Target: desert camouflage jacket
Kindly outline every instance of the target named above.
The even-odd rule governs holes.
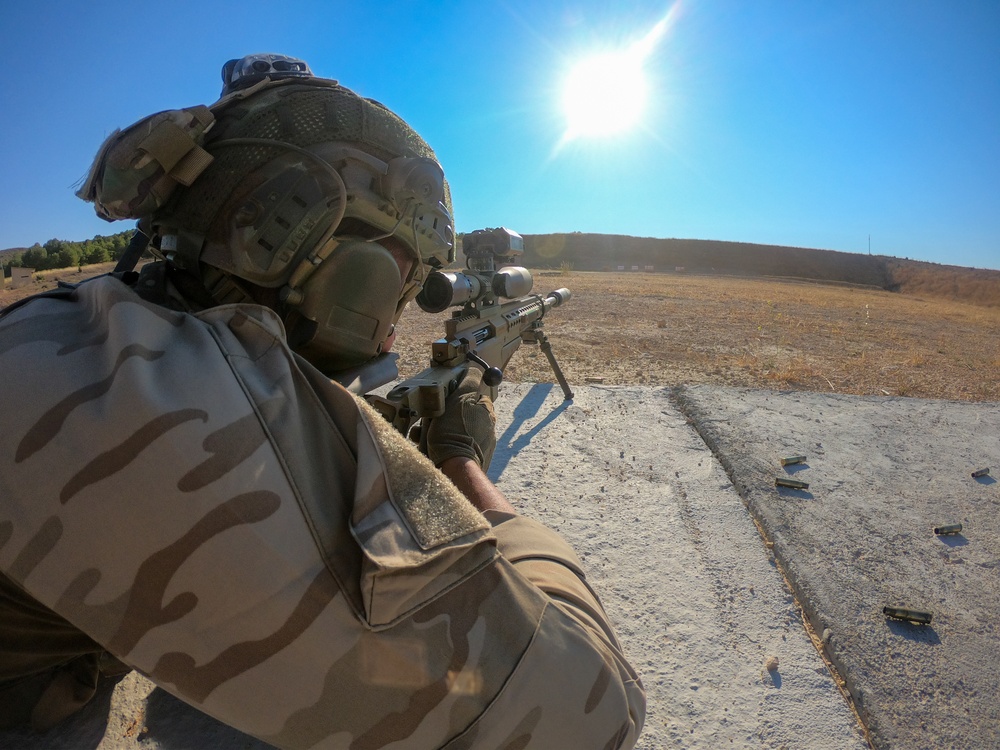
[[[122,282],[106,276],[83,284],[62,298],[37,298],[0,319],[0,569],[12,583],[163,688],[227,724],[283,748],[631,748],[645,717],[643,692],[570,548],[557,534],[526,517],[478,513],[429,462],[366,405],[290,353],[279,320],[266,308],[248,305],[221,306],[191,315],[145,302]],[[0,644],[0,681],[23,664]]]

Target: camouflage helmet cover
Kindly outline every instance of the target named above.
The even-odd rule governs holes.
[[[281,159],[299,164],[299,169],[312,173],[326,194],[337,191],[325,178],[336,172],[347,182],[344,218],[353,218],[403,242],[423,263],[437,269],[455,259],[450,192],[432,149],[411,127],[389,109],[328,79],[310,78],[269,81],[231,95],[212,107],[217,119],[202,145],[214,159],[194,183],[178,192],[153,218],[154,227],[178,230],[178,256],[197,258],[240,276],[239,258],[225,264],[221,252],[201,254],[211,243],[229,243],[227,223],[242,205],[253,186],[263,184],[267,165]]]
[[[255,172],[274,159],[295,152],[311,171],[337,171],[317,153],[334,145],[355,148],[371,174],[367,191],[356,190],[358,178],[348,188],[346,217],[356,217],[399,239],[431,267],[445,266],[455,258],[450,191],[431,147],[404,121],[380,103],[360,96],[332,80],[313,77],[304,61],[276,54],[258,54],[227,62],[223,68],[224,96],[210,107],[199,106],[156,113],[123,130],[115,130],[102,145],[77,196],[94,204],[98,215],[110,221],[132,218],[152,222],[153,226],[176,230],[189,240],[205,240],[222,222],[220,218],[242,198],[240,190],[254,181]],[[200,249],[182,241],[181,247],[167,249],[189,260],[201,260]],[[266,62],[269,72],[259,70]]]
[[[302,337],[300,350],[323,369],[349,367],[379,352],[382,338],[420,288],[428,271],[455,260],[454,235],[449,189],[433,151],[415,131],[389,109],[330,80],[312,77],[307,68],[284,75],[274,73],[248,83],[239,79],[215,105],[157,114],[106,140],[79,196],[94,203],[104,218],[141,218],[151,229],[160,254],[194,271],[207,267],[262,287],[279,289],[292,314],[286,319],[290,343]],[[402,279],[389,263],[389,237],[397,254],[401,247],[415,262]],[[255,55],[223,66],[231,81],[247,60],[257,63],[296,60],[273,55]],[[359,328],[361,312],[368,343],[344,342],[342,334]],[[292,331],[303,315],[308,325]],[[327,356],[338,350],[348,352],[348,356]]]

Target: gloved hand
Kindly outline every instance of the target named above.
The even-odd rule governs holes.
[[[488,395],[480,393],[482,373],[477,367],[470,367],[458,388],[448,397],[444,414],[431,420],[427,433],[427,455],[438,468],[446,459],[458,456],[471,458],[487,471],[496,446],[495,425],[495,415],[492,402]]]

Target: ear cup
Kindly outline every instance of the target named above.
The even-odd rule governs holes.
[[[380,353],[381,344],[389,334],[395,315],[401,282],[399,266],[389,251],[377,243],[345,239],[320,265],[301,288],[302,300],[285,320],[290,347],[324,372],[332,372],[359,365]]]

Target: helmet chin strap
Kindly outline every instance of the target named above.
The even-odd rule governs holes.
[[[129,243],[112,272],[113,273],[123,273],[133,271],[142,254],[150,244],[150,238],[141,227],[141,221],[136,227],[135,231],[130,239]]]
[[[202,284],[218,305],[250,303],[256,303],[255,299],[239,281],[238,279],[227,273],[211,266],[204,265],[201,277]]]
[[[337,237],[330,236],[302,260],[292,273],[287,283],[281,290],[280,299],[290,305],[296,306],[301,304],[305,298],[303,287],[323,261],[327,259],[340,243]]]

